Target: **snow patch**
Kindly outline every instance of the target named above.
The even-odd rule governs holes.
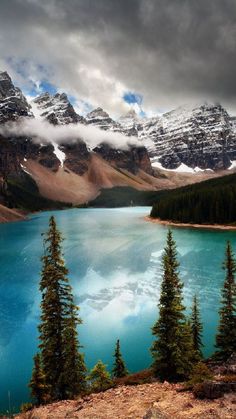
[[[158,161],[152,160],[151,163],[153,167],[163,170],[175,172],[180,173],[190,173],[195,174],[201,172],[209,171],[213,172],[213,170],[208,168],[206,169],[202,169],[198,167],[192,168],[182,163],[175,169],[168,169],[162,166],[162,164]],[[236,160],[235,162],[235,168],[236,166]]]
[[[229,166],[228,170],[230,170],[234,168],[236,168],[236,160],[232,161],[230,161],[231,165]]]
[[[65,153],[61,150],[59,148],[58,143],[57,145],[54,141],[52,144],[53,144],[54,150],[53,152],[56,156],[60,162],[61,163],[60,165],[62,168],[66,157]]]
[[[31,176],[31,173],[28,171],[27,170],[21,163],[20,165],[24,172]]]

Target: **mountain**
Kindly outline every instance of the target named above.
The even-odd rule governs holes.
[[[47,92],[40,95],[33,100],[33,104],[35,104],[40,115],[51,123],[57,125],[63,125],[71,123],[79,123],[77,122],[84,123],[84,118],[76,113],[73,107],[69,101],[67,95],[64,93],[56,93],[55,95],[51,95]]]
[[[36,141],[29,136],[6,134],[0,134],[0,204],[12,208],[18,208],[30,211],[40,209],[82,204],[96,197],[102,188],[110,188],[114,186],[128,186],[141,190],[155,190],[158,186],[158,178],[152,176],[152,168],[147,151],[141,143],[139,147],[124,144],[124,149],[120,149],[104,143],[97,146],[93,151],[79,135],[69,141],[65,140],[59,145],[54,140],[48,143],[40,138]],[[5,122],[13,122],[22,121],[26,118],[40,118],[46,120],[53,125],[95,124],[101,123],[101,128],[106,129],[105,125],[115,125],[114,121],[100,108],[93,112],[85,119],[76,113],[66,94],[60,93],[53,95],[46,93],[42,94],[29,103],[19,88],[15,87],[9,75],[5,72],[0,72],[0,129]]]
[[[117,124],[116,123],[109,115],[108,113],[104,111],[101,107],[99,107],[87,114],[86,119],[86,123],[90,125],[94,125],[104,130],[114,130]]]
[[[9,75],[0,71],[0,205],[31,211],[41,209],[83,204],[95,199],[103,188],[130,187],[140,191],[151,191],[175,188],[225,174],[221,169],[228,168],[236,157],[235,134],[235,120],[219,105],[203,105],[192,108],[182,108],[154,118],[141,118],[132,110],[115,121],[100,107],[83,117],[78,114],[65,93],[43,93],[29,102],[18,87],[14,85]],[[6,130],[1,130],[5,123],[25,121],[29,118],[43,119],[56,126],[83,126],[82,132],[86,132],[86,127],[93,126],[105,131],[104,140],[93,149],[86,139],[86,133],[82,139],[78,132],[72,139],[57,143],[55,138],[48,142],[22,135],[6,134]],[[123,147],[112,145],[112,136],[108,144],[105,139],[109,132],[122,134],[121,140],[124,141]],[[204,167],[216,171],[203,171]],[[201,168],[195,173],[192,168]],[[181,173],[187,169],[189,173]],[[177,168],[177,172],[170,170]]]
[[[118,119],[118,123],[119,125],[120,131],[126,135],[131,136],[138,136],[138,128],[141,122],[140,118],[138,116],[134,110],[130,110],[130,111],[123,115]]]
[[[175,169],[182,164],[184,164],[192,168],[209,169],[216,170],[230,167],[231,161],[236,159],[236,137],[235,130],[230,117],[226,110],[220,105],[203,104],[192,108],[183,107],[167,113],[156,119],[152,119],[145,122],[139,131],[139,138],[145,142],[147,138],[152,139],[153,146],[149,152],[154,162],[158,159],[158,161],[164,168]]]
[[[20,89],[14,86],[10,77],[7,72],[0,72],[0,124],[10,121],[16,120],[20,117],[32,117],[31,107],[28,103],[25,97],[22,93]]]
[[[106,129],[114,130],[128,136],[133,136],[137,137],[141,144],[146,147],[154,167],[174,170],[180,167],[186,170],[186,166],[193,169],[199,170],[204,170],[209,169],[213,170],[226,169],[230,167],[232,161],[236,160],[236,122],[234,117],[230,117],[226,110],[221,105],[207,104],[206,103],[195,106],[185,106],[159,116],[150,118],[139,118],[137,114],[132,110],[118,119],[117,123],[113,122],[106,126]],[[107,119],[110,117],[106,114]]]

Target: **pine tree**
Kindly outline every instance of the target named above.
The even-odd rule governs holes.
[[[62,375],[63,381],[66,389],[65,392],[66,398],[72,398],[76,395],[83,393],[86,389],[86,373],[87,371],[85,366],[84,357],[78,350],[78,334],[76,328],[77,325],[82,323],[80,318],[76,317],[76,312],[78,311],[78,307],[74,305],[73,300],[68,309],[68,316],[66,320],[65,326],[64,341],[64,355],[65,359],[64,368],[64,372]]]
[[[203,347],[202,338],[202,332],[203,328],[200,317],[200,313],[198,305],[198,300],[196,294],[193,299],[192,311],[191,316],[190,322],[191,324],[192,337],[193,343],[193,348],[195,352],[198,359],[200,360],[203,356],[201,349]]]
[[[112,386],[112,382],[111,377],[109,373],[106,369],[106,365],[102,363],[102,362],[100,359],[91,371],[88,377],[89,382],[90,380],[91,386],[91,390],[97,392],[106,390]]]
[[[124,377],[124,376],[128,375],[128,372],[125,365],[124,361],[123,361],[120,349],[120,343],[119,338],[116,343],[115,351],[114,356],[115,360],[114,365],[114,367],[112,371],[113,375],[113,377],[118,378]]]
[[[227,359],[232,353],[236,351],[236,284],[235,279],[236,265],[232,248],[230,242],[227,242],[226,249],[226,254],[225,261],[223,267],[226,271],[226,275],[224,283],[222,290],[222,294],[221,307],[219,311],[220,320],[219,321],[218,332],[216,338],[216,347],[218,348],[217,355],[223,359]]]
[[[153,335],[157,337],[152,346],[151,350],[154,361],[153,366],[154,373],[163,380],[167,379],[173,381],[188,377],[192,369],[193,351],[191,334],[191,330],[184,313],[185,309],[182,302],[182,290],[183,286],[179,279],[178,272],[178,266],[176,246],[172,233],[169,229],[167,236],[167,241],[162,258],[163,268],[163,278],[161,288],[161,293],[159,305],[159,318],[152,329]]]
[[[42,258],[43,265],[40,286],[40,291],[42,292],[41,313],[41,323],[39,327],[40,335],[40,343],[39,347],[41,350],[43,367],[45,374],[45,379],[47,384],[50,388],[50,393],[51,399],[63,399],[69,396],[72,397],[77,389],[84,387],[85,379],[84,380],[85,367],[82,356],[78,352],[78,342],[76,326],[82,322],[77,316],[78,309],[74,304],[71,286],[67,277],[68,271],[63,260],[61,244],[62,240],[61,234],[58,230],[53,215],[49,222],[49,229],[44,240],[45,255]],[[75,380],[72,386],[71,379],[72,375]]]
[[[45,403],[48,399],[48,388],[45,381],[45,375],[42,368],[40,355],[39,353],[35,355],[34,360],[34,366],[32,374],[32,377],[29,386],[31,390],[31,394],[34,399],[35,399],[36,403],[36,405],[40,405]]]

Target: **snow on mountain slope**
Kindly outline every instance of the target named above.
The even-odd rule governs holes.
[[[12,120],[16,120],[20,117],[32,117],[31,107],[28,103],[25,97],[19,88],[14,86],[10,77],[7,72],[0,72],[0,123],[4,123]]]
[[[93,125],[97,126],[102,129],[107,130],[111,130],[113,131],[117,124],[116,123],[108,114],[108,113],[103,110],[103,109],[99,107],[87,114],[86,119],[86,123],[90,125]]]
[[[153,146],[148,147],[151,157],[158,157],[159,161],[165,168],[174,169],[178,167],[182,163],[192,168],[198,167],[202,169],[220,169],[230,167],[230,160],[236,159],[236,136],[229,116],[225,109],[220,105],[203,104],[192,108],[183,107],[165,114],[162,117],[145,122],[139,132],[139,138],[145,143],[147,139],[152,140]]]
[[[195,167],[201,170],[211,169],[213,170],[230,168],[231,161],[236,160],[236,119],[229,116],[226,110],[219,104],[209,104],[205,103],[195,106],[185,106],[159,116],[150,118],[139,118],[136,113],[132,111],[118,119],[117,124],[113,123],[107,124],[105,129],[109,129],[118,131],[128,136],[131,135],[137,136],[141,144],[146,147],[152,160],[161,164],[161,166],[167,169],[176,169],[183,165],[187,166],[195,171]],[[111,118],[106,113],[106,119]],[[97,123],[95,118],[93,124]]]
[[[79,122],[83,124],[84,118],[76,113],[73,107],[69,101],[67,95],[64,93],[56,93],[55,95],[51,95],[47,92],[35,98],[33,102],[37,107],[41,116],[48,120],[50,122],[56,125],[63,125],[71,123],[77,123]]]
[[[122,131],[125,135],[132,136],[130,135],[138,136],[138,127],[141,121],[136,112],[134,111],[136,110],[130,110],[129,112],[124,115],[123,115],[118,119],[118,123],[120,126]]]

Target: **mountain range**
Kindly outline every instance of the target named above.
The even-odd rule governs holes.
[[[50,207],[49,202],[77,205],[86,203],[97,197],[102,189],[117,186],[127,186],[140,190],[156,190],[173,188],[224,174],[226,169],[233,169],[236,158],[236,126],[235,121],[220,104],[201,104],[197,106],[185,106],[159,116],[148,118],[140,118],[133,109],[115,121],[106,111],[99,107],[90,112],[85,116],[78,115],[65,93],[57,93],[53,95],[47,92],[28,100],[19,88],[15,86],[7,72],[0,72],[0,175],[1,181],[0,204],[12,208],[37,209]],[[22,133],[21,127],[23,122],[33,120],[47,121],[52,127],[84,127],[84,133],[92,126],[100,132],[101,141],[93,147],[87,140],[85,136],[76,131],[73,138],[64,136],[63,140],[57,141],[54,136],[46,142],[38,133],[37,140],[32,132]],[[119,134],[121,140],[119,144],[112,142],[112,134]],[[31,197],[31,204],[24,204],[24,198]],[[8,129],[15,123],[15,130]]]

